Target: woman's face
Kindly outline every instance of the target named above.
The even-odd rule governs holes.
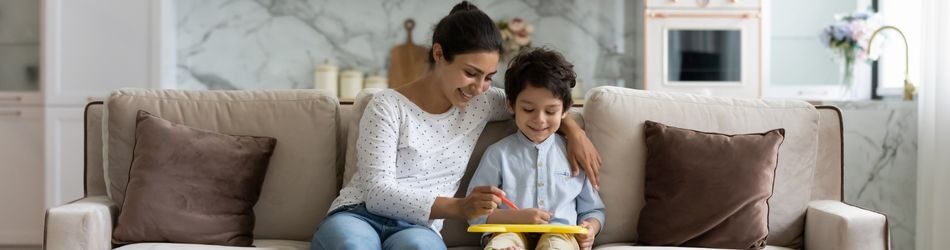
[[[496,68],[499,60],[499,56],[498,52],[475,52],[456,55],[451,63],[448,62],[442,57],[441,48],[436,48],[435,44],[432,52],[436,54],[436,71],[438,71],[442,81],[442,92],[453,106],[464,108],[472,98],[482,94],[490,88],[493,75],[497,72]]]

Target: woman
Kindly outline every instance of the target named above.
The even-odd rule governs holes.
[[[311,249],[446,249],[439,232],[445,218],[464,220],[491,213],[498,205],[503,192],[496,187],[476,187],[466,198],[453,198],[480,133],[488,121],[509,119],[503,90],[490,87],[491,78],[495,73],[502,45],[501,33],[490,18],[467,1],[458,4],[435,26],[429,58],[430,68],[422,77],[403,87],[379,92],[367,106],[360,123],[360,136],[357,143],[357,173],[334,201],[326,218],[313,235]],[[596,187],[600,157],[576,122],[566,118],[561,130],[567,137],[575,172],[578,165],[583,167]]]

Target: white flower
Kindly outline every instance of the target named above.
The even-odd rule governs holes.
[[[505,53],[512,52],[516,52],[528,46],[531,41],[531,33],[533,33],[534,29],[533,25],[529,24],[520,18],[512,18],[506,21],[498,23],[499,27],[504,27],[500,29],[503,41],[503,48]]]
[[[861,41],[867,31],[866,30],[866,23],[862,20],[856,20],[849,23],[851,32],[852,32],[851,37],[856,41]]]
[[[526,24],[525,23],[522,19],[518,18],[514,18],[508,22],[508,28],[511,30],[516,32],[524,29]]]
[[[519,32],[518,34],[517,32],[514,40],[518,45],[523,46],[524,46],[531,42],[529,41],[531,40],[529,36],[524,32]]]

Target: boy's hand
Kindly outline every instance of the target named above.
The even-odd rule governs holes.
[[[498,197],[500,196],[504,196],[504,192],[499,188],[492,186],[480,186],[474,188],[468,196],[462,199],[460,211],[464,214],[466,220],[484,215],[488,215],[495,211],[501,201]]]
[[[551,213],[537,208],[528,208],[524,209],[514,210],[515,214],[515,224],[547,224],[551,217]]]
[[[600,227],[599,221],[591,218],[584,221],[577,225],[588,229],[588,234],[576,234],[575,236],[577,243],[578,241],[579,248],[583,250],[592,249],[593,243],[596,236]]]
[[[495,209],[494,213],[490,214],[485,223],[492,224],[547,224],[552,216],[549,212],[535,208],[525,208],[523,209]]]

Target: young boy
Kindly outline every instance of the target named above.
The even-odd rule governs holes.
[[[534,245],[539,249],[591,249],[595,237],[602,227],[604,219],[604,204],[582,171],[579,176],[572,176],[567,158],[564,138],[555,134],[572,103],[571,89],[575,84],[576,75],[573,71],[573,65],[569,63],[557,52],[546,49],[536,49],[519,55],[514,58],[505,76],[505,91],[507,96],[509,112],[513,113],[519,131],[490,146],[485,152],[469,185],[469,194],[477,186],[499,186],[519,209],[497,209],[491,214],[470,220],[469,224],[552,224],[579,225],[588,229],[589,234],[542,234],[498,233],[490,236],[486,249],[526,249]]]

